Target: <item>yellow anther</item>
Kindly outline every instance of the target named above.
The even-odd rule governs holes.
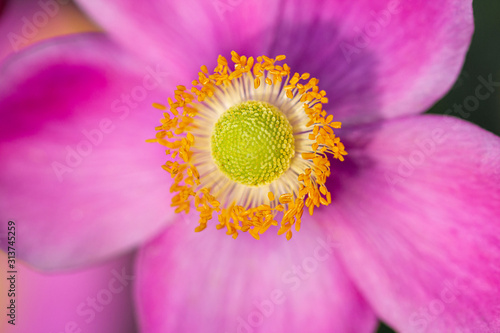
[[[301,155],[303,159],[311,159],[315,158],[316,154],[314,153],[302,153]]]
[[[293,201],[293,197],[292,194],[286,193],[288,194],[284,194],[279,197],[279,201],[281,204],[285,204],[289,203]]]
[[[260,84],[260,80],[258,77],[254,79],[254,87],[255,89],[259,88]]]
[[[154,103],[152,104],[154,108],[156,108],[160,110],[165,110],[168,108],[165,105],[157,103]]]

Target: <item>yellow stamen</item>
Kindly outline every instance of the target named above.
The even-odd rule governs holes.
[[[225,57],[219,56],[214,71],[210,73],[206,66],[201,66],[197,80],[193,80],[190,88],[179,85],[174,92],[174,98],[167,98],[168,106],[154,102],[154,108],[165,111],[158,127],[156,137],[146,142],[157,142],[165,147],[170,158],[162,167],[174,180],[171,190],[175,194],[171,204],[175,211],[189,213],[193,206],[201,218],[195,232],[203,231],[215,215],[218,222],[217,229],[226,229],[226,233],[234,238],[241,232],[247,232],[257,239],[272,226],[278,226],[277,216],[282,215],[277,234],[285,234],[287,239],[291,238],[294,224],[296,232],[300,229],[302,215],[305,207],[313,215],[314,207],[331,204],[331,195],[324,183],[331,174],[330,163],[326,153],[342,161],[347,154],[339,138],[335,136],[333,129],[340,128],[341,122],[333,122],[333,117],[323,110],[323,104],[328,103],[325,91],[318,88],[318,80],[307,73],[292,73],[288,64],[279,65],[275,63],[286,59],[285,55],[279,55],[275,59],[263,56],[257,58],[241,56],[232,50],[231,57],[234,65],[231,69]],[[230,197],[233,186],[226,182],[222,185],[212,178],[208,168],[199,168],[209,162],[204,161],[200,152],[206,150],[206,135],[199,134],[218,112],[213,112],[214,108],[228,109],[234,101],[222,108],[219,103],[226,103],[223,97],[241,91],[252,90],[284,94],[294,110],[299,109],[301,113],[297,118],[303,119],[294,135],[301,136],[302,145],[298,149],[293,171],[282,174],[286,186],[265,187],[262,195],[243,204],[238,203],[237,197]],[[255,100],[267,95],[255,93]]]

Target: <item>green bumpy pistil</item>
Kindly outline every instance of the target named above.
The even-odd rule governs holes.
[[[233,181],[250,186],[259,186],[268,184],[279,178],[289,167],[295,149],[293,133],[293,128],[283,113],[270,103],[255,101],[248,101],[231,107],[223,113],[216,123],[211,139],[212,155],[219,169]]]

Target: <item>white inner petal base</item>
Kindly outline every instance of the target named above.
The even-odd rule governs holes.
[[[296,95],[293,99],[289,99],[280,85],[272,85],[264,84],[255,89],[253,75],[245,75],[239,78],[232,80],[232,84],[228,86],[219,86],[213,97],[197,107],[199,119],[196,128],[191,131],[197,139],[191,149],[193,153],[193,162],[200,174],[200,179],[204,180],[204,185],[211,188],[211,193],[221,201],[233,203],[245,207],[256,206],[269,202],[268,193],[291,193],[298,195],[297,179],[300,174],[304,172],[306,168],[310,167],[310,162],[301,158],[301,154],[311,152],[311,145],[315,142],[307,138],[312,129],[305,127],[309,120],[300,101],[300,95]],[[295,150],[288,169],[277,179],[271,183],[262,185],[257,187],[236,182],[229,178],[217,165],[212,155],[211,138],[217,122],[228,109],[247,101],[259,101],[271,104],[281,111],[292,127]]]

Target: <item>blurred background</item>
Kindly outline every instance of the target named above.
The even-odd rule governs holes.
[[[83,272],[75,272],[53,276],[40,274],[25,266],[18,268],[21,272],[18,287],[21,291],[19,297],[19,325],[14,328],[3,319],[0,322],[0,332],[51,332],[55,333],[70,332],[78,332],[79,326],[72,320],[78,316],[74,310],[91,311],[87,295],[97,295],[113,276],[113,272],[124,270],[132,271],[132,264],[130,258],[113,261]],[[491,75],[494,81],[500,82],[500,0],[480,0],[474,2],[475,23],[476,29],[464,67],[456,83],[449,93],[427,112],[438,114],[448,114],[466,119],[500,136],[500,89],[496,90],[488,99],[481,101],[477,109],[466,114],[459,114],[453,111],[455,105],[463,105],[467,96],[473,95],[480,75],[485,78]],[[37,35],[29,40],[29,44],[58,35],[101,30],[81,13],[77,6],[70,2],[65,6],[61,6],[61,13],[53,18]],[[135,332],[133,310],[126,300],[132,298],[130,285],[125,285],[122,293],[118,294],[110,305],[94,312],[96,320],[92,320],[83,332],[106,332],[106,322],[118,314],[127,314],[122,320],[121,332]],[[25,12],[25,3],[30,0],[20,0],[4,1],[0,0],[0,35],[0,62],[15,51],[6,36],[7,32],[19,29],[23,23],[20,18],[30,13]],[[6,298],[7,283],[3,278],[0,283],[0,300]],[[393,332],[388,326],[381,324],[378,332]],[[7,262],[6,254],[0,251],[0,262]],[[30,326],[30,318],[39,328]],[[60,325],[62,319],[66,324]]]

